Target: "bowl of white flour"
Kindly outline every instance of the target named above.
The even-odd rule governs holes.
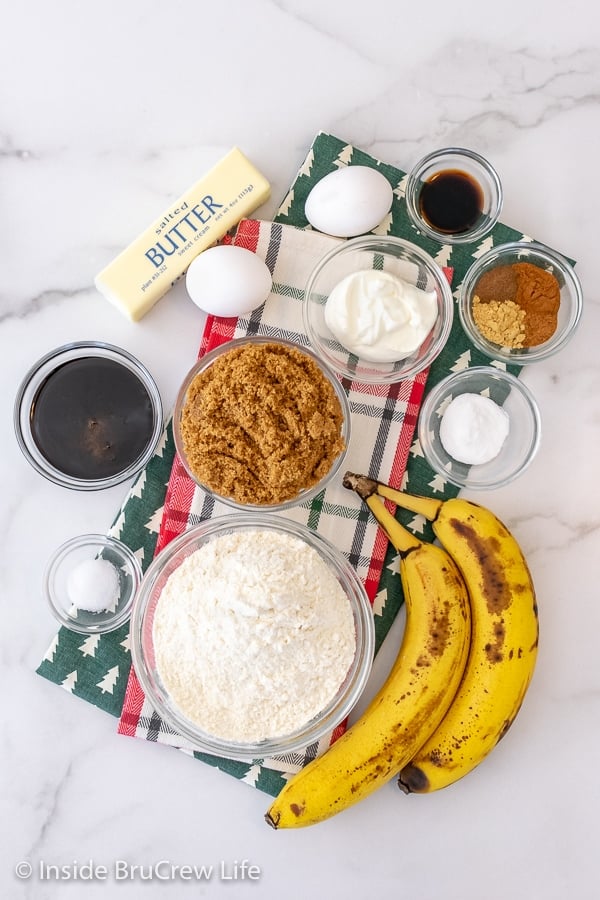
[[[307,527],[273,514],[249,514],[209,519],[173,540],[149,566],[135,600],[131,620],[132,663],[147,698],[169,730],[175,731],[174,744],[223,757],[244,760],[289,754],[320,743],[319,750],[326,748],[331,732],[344,720],[358,700],[369,677],[374,651],[374,626],[370,603],[355,570],[333,545]]]

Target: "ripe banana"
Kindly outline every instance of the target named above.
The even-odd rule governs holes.
[[[406,792],[432,792],[455,782],[472,770],[486,757],[506,733],[518,713],[534,671],[538,644],[538,618],[534,587],[526,561],[516,540],[494,514],[487,509],[461,498],[442,501],[408,495],[372,481],[368,489],[432,520],[434,533],[456,563],[469,590],[472,618],[471,648],[463,679],[453,703],[440,725],[400,774],[399,785]]]
[[[411,760],[442,719],[458,688],[467,658],[470,633],[470,610],[467,592],[458,570],[446,552],[439,547],[421,542],[397,522],[379,498],[372,497],[367,502],[400,554],[400,569],[406,604],[406,625],[398,656],[385,683],[357,722],[323,754],[290,779],[266,813],[266,821],[275,828],[293,828],[315,824],[332,816],[362,799],[393,778],[402,767]]]

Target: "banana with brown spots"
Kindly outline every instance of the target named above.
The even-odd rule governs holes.
[[[451,706],[437,729],[399,774],[399,785],[406,792],[428,793],[452,784],[474,769],[492,750],[506,733],[518,713],[532,677],[536,661],[538,642],[538,614],[533,582],[524,556],[515,538],[490,510],[460,497],[443,501],[409,495],[360,476],[351,476],[361,479],[363,493],[371,491],[431,520],[434,533],[456,564],[468,588],[471,606],[472,630],[470,651],[462,682]]]
[[[367,502],[400,555],[400,572],[405,593],[406,626],[397,658],[386,681],[360,718],[324,753],[291,778],[270,807],[265,818],[274,828],[295,828],[314,824],[330,817],[356,803],[389,781],[409,762],[438,725],[456,694],[466,664],[471,629],[469,600],[462,577],[449,555],[440,547],[422,542],[402,527],[385,507],[380,498],[373,496]]]

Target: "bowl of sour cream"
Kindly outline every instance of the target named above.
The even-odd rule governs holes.
[[[382,384],[399,382],[426,369],[439,354],[448,338],[453,320],[453,299],[447,278],[432,257],[415,245],[400,238],[369,235],[344,242],[324,256],[315,266],[306,285],[303,306],[303,323],[310,342],[321,358],[341,376],[365,383]]]

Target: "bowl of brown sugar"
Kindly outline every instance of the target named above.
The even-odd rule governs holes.
[[[564,347],[575,331],[582,313],[583,295],[579,280],[572,266],[561,254],[541,244],[533,242],[510,242],[493,248],[476,261],[466,274],[460,290],[459,315],[463,329],[476,347],[488,357],[509,363],[526,364],[546,359]]]
[[[182,463],[191,478],[208,493],[224,503],[237,509],[279,511],[310,500],[330,482],[341,466],[350,437],[350,411],[347,397],[341,382],[312,351],[285,340],[254,336],[232,340],[201,357],[185,378],[177,397],[173,418],[175,444]]]

